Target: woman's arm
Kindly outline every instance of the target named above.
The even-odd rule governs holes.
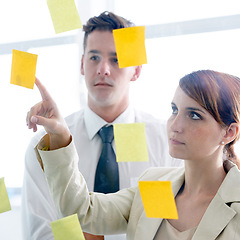
[[[50,190],[55,204],[62,217],[77,213],[83,230],[95,234],[114,234],[126,232],[128,220],[133,199],[135,194],[136,188],[125,189],[113,194],[89,193],[84,179],[78,169],[78,156],[73,141],[68,146],[57,150],[49,151],[44,151],[38,150],[40,156],[42,160],[45,173]]]
[[[30,129],[37,130],[37,125],[42,125],[48,134],[40,142],[36,150],[37,155],[43,165],[41,165],[44,170],[49,187],[56,207],[61,216],[66,216],[77,213],[81,224],[84,231],[90,232],[94,234],[110,234],[126,232],[127,224],[134,194],[136,189],[129,189],[123,190],[117,193],[107,195],[96,193],[89,193],[84,179],[78,169],[78,156],[68,128],[55,103],[45,88],[37,78],[36,83],[42,97],[42,101],[31,108],[27,115],[27,124]]]

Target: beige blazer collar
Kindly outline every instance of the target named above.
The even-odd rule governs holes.
[[[134,240],[138,240],[142,239],[146,240],[150,240],[154,239],[156,233],[163,219],[161,218],[147,218],[145,212],[143,208],[143,211],[138,223],[136,230],[136,234],[135,235]],[[164,181],[168,181],[173,180],[172,183],[172,185],[173,195],[176,196],[184,181],[184,171],[179,168],[178,173],[180,169],[180,175],[176,174],[178,175],[174,181],[172,178],[174,176],[170,175],[169,177],[164,178]],[[163,179],[158,179],[161,180]]]
[[[212,240],[216,239],[221,232],[227,225],[235,215],[236,213],[230,206],[232,202],[236,201],[240,201],[240,195],[239,191],[240,181],[240,173],[237,167],[233,167],[229,171],[219,189],[216,195],[210,204],[203,217],[192,239],[193,240]],[[138,223],[134,240],[138,240],[142,239],[146,240],[150,240],[154,239],[156,233],[163,219],[153,218],[147,218],[144,209]],[[173,180],[172,182],[172,186],[174,197],[177,194],[184,181],[184,172],[180,173],[175,180],[172,179],[172,174],[169,178]],[[163,180],[171,180],[167,178]],[[238,187],[238,190],[233,190]]]
[[[235,215],[237,214],[235,210],[231,207],[231,203],[235,202],[240,200],[239,185],[240,187],[240,173],[236,166],[231,168],[226,176],[217,193],[210,204],[205,213],[192,239],[193,240],[206,240],[204,239],[213,240],[217,238],[217,237],[224,229]]]

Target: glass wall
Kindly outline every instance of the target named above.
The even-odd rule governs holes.
[[[173,0],[169,1],[159,0],[87,0],[75,0],[83,24],[90,17],[98,14],[105,10],[113,11],[118,14],[133,21],[138,25],[145,25],[147,30],[155,29],[146,40],[146,45],[148,64],[144,65],[141,76],[136,82],[132,82],[131,89],[131,100],[133,105],[158,117],[166,120],[171,112],[170,103],[179,79],[186,74],[195,70],[204,69],[211,69],[225,72],[240,76],[239,61],[240,50],[239,46],[240,38],[240,25],[236,27],[237,21],[231,22],[228,17],[235,16],[240,17],[240,4],[238,0],[200,0],[196,1],[188,0]],[[2,111],[0,122],[2,129],[1,143],[3,153],[0,162],[0,177],[5,177],[5,181],[9,194],[13,210],[6,213],[0,214],[0,226],[6,226],[6,228],[0,228],[0,238],[7,239],[21,239],[20,218],[20,210],[21,206],[20,195],[24,169],[24,154],[33,133],[27,129],[25,122],[26,113],[32,105],[41,100],[37,89],[31,90],[15,86],[10,84],[12,49],[27,51],[38,55],[37,68],[36,74],[48,89],[59,106],[61,111],[64,116],[80,109],[86,104],[86,91],[83,78],[80,74],[80,60],[82,52],[82,30],[75,30],[59,34],[55,34],[46,1],[38,0],[10,0],[0,2],[1,37],[0,42],[0,77],[1,81],[0,98],[2,105]],[[6,222],[14,223],[16,231],[10,231],[7,226],[12,226]],[[168,30],[170,25],[172,28],[171,34],[167,34],[164,29]],[[211,30],[207,28],[207,22],[211,23]],[[184,26],[187,26],[189,31],[185,31]]]

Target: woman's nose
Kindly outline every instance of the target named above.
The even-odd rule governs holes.
[[[173,118],[169,119],[169,122],[168,122],[170,130],[174,132],[179,132],[180,134],[183,130],[184,126],[184,119],[178,115],[174,116]]]

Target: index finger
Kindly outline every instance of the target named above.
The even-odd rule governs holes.
[[[42,97],[43,98],[41,99],[46,101],[52,99],[50,95],[45,87],[36,76],[35,79],[35,83],[38,88],[40,93]]]

